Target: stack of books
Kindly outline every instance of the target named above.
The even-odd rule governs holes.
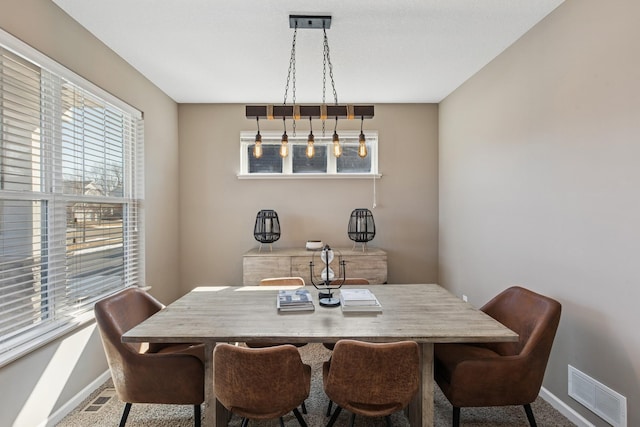
[[[373,293],[367,289],[340,288],[340,298],[342,310],[345,312],[382,312],[382,307],[381,305]]]
[[[278,311],[312,311],[315,309],[311,295],[309,291],[305,289],[296,289],[292,290],[279,290],[277,298],[277,307]]]

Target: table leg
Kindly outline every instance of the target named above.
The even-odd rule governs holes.
[[[412,427],[432,427],[434,422],[434,395],[433,366],[433,344],[429,343],[420,343],[420,356],[421,360],[420,369],[420,381],[419,390],[407,409],[406,414]]]
[[[421,346],[422,359],[421,374],[421,395],[422,393],[421,424],[424,427],[430,427],[434,425],[434,343],[422,343]]]
[[[214,364],[213,353],[216,343],[214,342],[207,342],[205,345],[205,366],[204,373],[205,377],[204,386],[204,412],[203,427],[215,427],[217,419],[216,416],[216,400],[214,390]]]

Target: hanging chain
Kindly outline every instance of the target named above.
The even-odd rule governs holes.
[[[323,47],[323,68],[322,91],[322,106],[326,105],[326,72],[327,58],[327,54],[326,31],[323,25],[324,36]],[[322,122],[322,136],[325,137],[325,119],[323,115]]]
[[[294,30],[290,60],[284,96],[283,105],[286,106],[288,92],[290,81],[292,84],[292,104],[295,111],[296,97],[296,48],[297,26],[297,21]],[[295,112],[294,110],[293,119],[292,130],[293,132],[292,134],[295,138],[296,134],[296,127]]]
[[[326,36],[326,31],[323,27],[324,37],[324,48],[326,60],[329,66],[329,73],[332,87],[334,102],[335,105],[338,105],[338,99],[333,73],[333,68],[332,63],[330,57],[330,52],[327,35]]]
[[[328,40],[326,33],[326,29],[323,27],[324,41],[324,49],[323,72],[323,105],[325,102],[325,93],[326,71],[326,63],[330,64],[329,65],[329,73],[332,87],[334,102],[335,105],[338,105],[337,91],[336,91],[334,78],[333,75],[333,69],[332,64],[330,58],[330,54]],[[334,134],[337,129],[337,116],[334,128]],[[324,135],[324,127],[325,125],[323,120],[323,137]]]

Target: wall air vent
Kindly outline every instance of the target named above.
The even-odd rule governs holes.
[[[611,389],[570,365],[568,365],[568,394],[577,401],[615,427],[627,427],[627,412],[626,397],[625,397]]]

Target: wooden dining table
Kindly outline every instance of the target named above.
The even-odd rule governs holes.
[[[334,343],[341,339],[353,339],[371,342],[391,342],[410,340],[419,343],[421,356],[420,374],[421,382],[420,390],[406,412],[412,426],[433,426],[434,397],[433,364],[435,343],[518,341],[517,334],[470,304],[461,300],[439,285],[433,284],[386,284],[357,287],[371,289],[382,306],[382,312],[343,312],[340,307],[326,307],[318,305],[318,290],[308,286],[314,299],[315,309],[311,311],[277,312],[276,301],[279,287],[251,286],[224,286],[198,287],[125,333],[122,338],[123,342],[188,343],[205,343],[205,402],[203,426],[219,426],[228,424],[228,413],[215,398],[213,350],[217,342],[242,342],[257,340],[262,342],[317,343]]]

